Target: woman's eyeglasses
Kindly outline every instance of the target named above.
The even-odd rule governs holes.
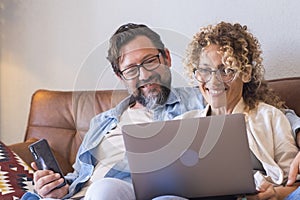
[[[206,83],[210,81],[212,76],[212,73],[215,73],[217,80],[221,82],[227,83],[233,80],[235,77],[237,73],[237,70],[230,68],[221,68],[217,70],[213,70],[209,68],[206,68],[201,67],[197,68],[194,68],[193,71],[194,76],[196,80],[202,83]]]

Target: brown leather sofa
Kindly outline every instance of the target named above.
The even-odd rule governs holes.
[[[113,107],[129,94],[125,90],[79,91],[57,91],[39,90],[33,93],[27,128],[23,142],[16,144],[10,145],[10,148],[18,154],[26,163],[30,164],[34,160],[28,150],[28,145],[41,138],[47,139],[56,157],[59,162],[64,173],[72,172],[72,164],[74,163],[77,151],[81,143],[84,136],[88,129],[91,118],[96,115]],[[271,87],[280,95],[282,99],[286,101],[286,105],[300,115],[300,77],[296,77],[294,78],[288,78],[272,80],[269,81]]]

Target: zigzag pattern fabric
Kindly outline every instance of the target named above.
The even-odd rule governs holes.
[[[15,200],[20,199],[23,194],[27,191],[32,189],[33,171],[20,157],[9,149],[5,144],[0,141],[0,200]]]

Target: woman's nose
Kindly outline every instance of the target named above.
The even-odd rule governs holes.
[[[223,80],[222,82],[219,76],[218,72],[212,72],[211,75],[210,80],[205,84],[208,84],[212,86],[219,87],[222,85],[224,85]]]
[[[220,82],[217,76],[219,75],[217,73],[219,72],[215,71],[210,73],[212,74],[211,75],[210,82],[214,84]]]

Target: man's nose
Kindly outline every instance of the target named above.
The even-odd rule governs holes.
[[[149,71],[144,68],[145,67],[140,67],[139,70],[139,79],[142,80],[146,80],[152,75],[152,71]]]

